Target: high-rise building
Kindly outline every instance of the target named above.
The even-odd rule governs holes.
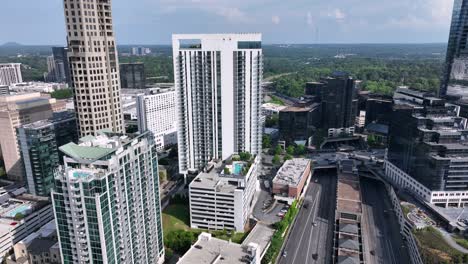
[[[21,70],[21,64],[19,63],[3,63],[5,64],[0,64],[0,85],[6,85],[8,86],[12,84],[19,83],[23,82]]]
[[[168,147],[177,144],[177,131],[176,120],[177,116],[176,111],[176,96],[174,88],[166,89],[157,89],[148,89],[146,95],[140,95],[137,99],[137,110],[138,130],[141,132],[150,131],[154,138],[157,150],[163,150]]]
[[[53,55],[48,57],[47,59],[48,71],[45,77],[46,81],[51,82],[66,83],[71,86],[70,71],[67,56],[68,49],[63,47],[53,47],[52,49]]]
[[[354,132],[355,118],[357,114],[358,105],[356,85],[356,81],[346,73],[336,72],[330,77],[322,78],[319,83],[310,83],[309,93],[316,96],[319,96],[322,104],[322,122],[321,126],[327,131],[329,137],[338,136],[342,134],[353,134]]]
[[[445,207],[450,206],[462,206],[468,202],[468,139],[467,119],[459,116],[460,107],[449,103],[444,100],[425,93],[399,87],[394,96],[395,105],[390,119],[389,144],[386,165],[386,176],[395,184],[401,188],[411,192],[428,202]]]
[[[137,56],[144,56],[151,53],[151,50],[149,48],[141,47],[132,47],[132,55]]]
[[[23,180],[24,172],[18,144],[16,128],[29,123],[37,121],[51,118],[54,112],[63,111],[65,108],[65,102],[58,102],[54,99],[43,96],[39,93],[29,93],[14,95],[0,96],[0,144],[4,162],[8,178],[12,180]]]
[[[68,59],[71,71],[72,86],[74,90],[74,99],[80,136],[93,135],[98,131],[104,129],[109,129],[115,132],[123,132],[123,116],[121,108],[120,89],[120,82],[117,53],[112,21],[111,0],[87,1],[64,0],[64,6],[68,37]]]
[[[441,97],[448,95],[457,98],[468,97],[468,47],[467,45],[468,37],[466,33],[468,29],[468,1],[462,0],[455,0],[454,2],[451,25],[450,30],[446,55],[446,60],[444,72],[439,93]]]
[[[321,118],[320,107],[320,103],[313,103],[308,105],[302,106],[290,106],[283,109],[279,112],[279,126],[280,138],[285,141],[289,144],[300,141],[305,142],[305,145],[309,145],[311,142],[310,138],[312,137],[314,132],[320,125]]]
[[[186,35],[173,35],[174,80],[177,95],[179,168],[181,173],[194,172],[202,168],[212,159],[226,159],[234,153],[247,152],[257,155],[261,150],[261,138],[262,132],[261,117],[263,61],[261,43],[261,34],[190,34]]]
[[[19,127],[17,130],[19,145],[25,171],[25,182],[29,193],[40,196],[50,196],[50,192],[54,185],[54,172],[59,167],[62,156],[59,153],[58,147],[77,140],[76,122],[75,113],[65,111],[63,112],[54,113],[54,117],[48,120],[42,120]]]
[[[58,170],[55,179],[55,188],[52,194],[53,206],[57,224],[62,258],[62,263],[163,263],[164,255],[157,157],[157,152],[154,144],[148,133],[135,136],[100,131],[97,136],[88,136],[81,138],[78,144],[70,143],[59,148],[65,154],[64,165]]]
[[[120,70],[121,86],[122,88],[137,89],[145,89],[146,85],[145,72],[144,64],[142,63],[121,63],[120,66]]]

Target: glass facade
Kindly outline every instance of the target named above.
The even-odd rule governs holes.
[[[445,67],[440,90],[440,96],[449,96],[458,99],[468,97],[468,48],[467,44],[468,38],[468,2],[463,0],[455,0],[453,10],[451,25],[448,42]]]
[[[53,200],[57,222],[59,226],[58,230],[64,263],[162,263],[164,256],[163,235],[162,230],[157,157],[157,151],[154,143],[147,133],[131,141],[123,144],[123,137],[119,139],[120,145],[114,147],[116,152],[93,161],[81,163],[77,157],[65,156],[66,165],[56,175],[56,188],[53,194]],[[81,172],[82,177],[75,177],[77,171]]]

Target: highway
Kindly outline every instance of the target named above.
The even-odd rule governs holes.
[[[376,180],[368,179],[361,176],[362,207],[363,211],[362,221],[363,231],[363,236],[365,251],[364,256],[367,263],[384,264],[403,264],[410,263],[410,258],[401,236],[399,226],[384,185]]]
[[[302,207],[298,213],[296,221],[286,242],[283,252],[280,253],[278,263],[283,264],[331,263],[333,235],[335,204],[336,194],[336,169],[329,172],[315,172],[306,194],[304,204],[307,204],[307,208]],[[285,251],[287,256],[282,256]],[[319,180],[315,184],[315,179]]]

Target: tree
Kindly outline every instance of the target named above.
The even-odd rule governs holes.
[[[249,161],[251,159],[252,155],[250,153],[246,152],[241,152],[239,155],[240,159],[243,161]]]
[[[173,231],[169,231],[169,233],[165,236],[164,241],[165,246],[171,249],[180,254],[184,254],[191,246],[196,240],[196,235],[193,231],[175,230]]]
[[[294,155],[295,149],[293,145],[289,145],[286,150],[287,154],[292,155]]]
[[[225,167],[224,169],[224,173],[225,175],[229,175],[230,173],[230,172],[229,168]]]
[[[297,145],[295,149],[295,154],[299,156],[302,155],[304,155],[306,153],[306,149],[304,145]]]
[[[51,97],[57,99],[65,99],[73,97],[73,93],[72,89],[59,89],[61,90],[57,90],[51,93]]]
[[[277,114],[273,114],[272,116],[266,118],[265,125],[265,127],[277,127],[279,123],[279,116]]]
[[[283,161],[284,159],[284,162],[288,160],[291,160],[293,157],[289,154],[287,154],[285,155]]]
[[[271,137],[268,135],[263,135],[262,138],[262,148],[270,148],[271,146]]]
[[[367,136],[367,142],[369,146],[373,146],[377,145],[377,140],[375,136],[371,134]]]
[[[275,148],[274,154],[277,155],[281,155],[283,151],[283,150],[280,145],[277,145]]]
[[[276,165],[280,164],[280,159],[279,155],[275,155],[272,160],[272,162],[275,166]]]

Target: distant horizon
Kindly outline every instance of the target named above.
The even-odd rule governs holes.
[[[447,42],[341,42],[343,43],[337,42],[309,43],[273,43],[263,42],[262,45],[435,45],[433,44],[447,45]],[[2,44],[0,44],[0,48],[11,47],[19,47],[23,46],[25,47],[44,46],[59,47],[63,47],[67,44],[25,44],[13,41],[9,41]],[[117,43],[118,46],[171,46],[173,43],[146,43],[130,44],[126,43],[122,44]],[[14,45],[5,45],[7,44],[16,44]]]

